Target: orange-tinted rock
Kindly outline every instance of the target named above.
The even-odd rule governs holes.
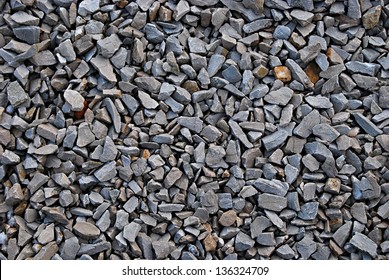
[[[320,68],[318,66],[315,62],[311,62],[306,69],[306,71],[305,71],[308,77],[313,84],[315,84],[319,79]]]
[[[285,83],[291,81],[291,73],[289,69],[285,66],[278,66],[274,68],[274,73],[275,77]]]
[[[84,116],[85,112],[86,111],[88,107],[87,106],[87,102],[88,101],[84,100],[84,107],[81,111],[75,112],[74,113],[75,118],[80,119]]]
[[[206,251],[209,252],[213,252],[215,251],[217,247],[217,243],[215,239],[212,235],[208,235],[204,240],[204,246]]]
[[[148,149],[144,149],[146,150],[143,150],[142,158],[148,159],[150,156],[151,155],[149,150]]]

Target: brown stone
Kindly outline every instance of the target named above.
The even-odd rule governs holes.
[[[335,194],[339,194],[341,186],[341,182],[339,178],[328,178],[328,179],[324,188],[324,192],[325,191],[329,193]]]
[[[191,94],[200,90],[200,89],[196,81],[188,80],[185,83],[184,81],[183,88],[186,89],[190,94],[191,92]]]
[[[274,68],[274,73],[275,77],[285,83],[291,81],[291,73],[289,69],[285,66],[278,66]]]
[[[319,79],[320,68],[319,67],[315,62],[311,62],[307,67],[305,72],[312,83],[315,84]]]
[[[237,216],[235,211],[234,210],[230,210],[228,211],[223,213],[220,218],[219,221],[220,224],[227,227],[232,225],[236,222]]]
[[[259,66],[253,70],[253,73],[255,77],[259,78],[263,78],[267,75],[269,71],[265,66],[261,65]]]
[[[379,22],[380,17],[382,8],[380,7],[382,6],[378,5],[369,9],[363,16],[362,19],[363,26],[367,29],[371,29],[376,26]]]
[[[149,150],[147,149],[145,149],[144,151],[143,149],[142,158],[147,159],[151,156],[149,155],[151,155]]]
[[[334,49],[330,48],[329,48],[326,53],[328,60],[330,63],[331,64],[342,64],[343,62],[342,58],[339,55]]]
[[[172,20],[172,16],[173,12],[169,9],[163,6],[161,6],[159,10],[159,16],[160,20],[167,22],[171,21]]]
[[[209,252],[214,252],[216,250],[217,246],[217,242],[213,236],[209,234],[204,240],[204,246],[206,251]]]

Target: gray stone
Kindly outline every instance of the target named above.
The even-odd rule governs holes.
[[[264,100],[269,103],[271,104],[280,105],[284,106],[288,104],[293,95],[293,91],[290,88],[286,87],[282,87],[279,89],[274,91],[270,91],[269,93],[265,95]]]
[[[305,116],[299,124],[294,130],[293,133],[303,138],[306,138],[312,133],[313,127],[320,123],[320,115],[318,111],[314,110],[309,113],[309,114]]]
[[[347,16],[354,19],[360,19],[362,15],[361,12],[361,8],[360,4],[358,0],[349,0],[348,3]]]
[[[156,101],[148,94],[142,91],[138,91],[138,96],[141,102],[141,103],[145,108],[150,109],[156,109],[158,106],[159,105],[157,101]]]
[[[357,61],[350,61],[349,63],[348,61],[345,65],[350,72],[353,73],[358,73],[365,74],[371,76],[375,76],[377,73],[380,67],[379,68],[379,64],[369,63],[365,63]]]
[[[118,36],[119,35],[113,34],[103,39],[97,41],[97,46],[99,50],[99,53],[104,57],[108,58],[112,57],[115,53],[121,46],[122,42]]]
[[[80,245],[78,240],[77,237],[70,237],[72,238],[65,239],[65,241],[62,246],[60,251],[60,255],[63,260],[75,260],[75,259],[80,248]]]
[[[377,244],[366,236],[358,232],[355,232],[354,236],[351,238],[350,243],[357,249],[361,251],[370,255],[371,257],[376,258],[377,256]]]
[[[210,77],[213,77],[221,68],[225,61],[225,56],[218,54],[213,54],[209,60],[207,71]]]
[[[152,43],[161,43],[164,39],[164,33],[159,30],[156,26],[156,25],[149,23],[147,23],[144,29],[144,31],[146,35],[147,40],[151,42]]]
[[[0,163],[4,165],[14,165],[20,162],[20,160],[21,160],[19,156],[13,152],[9,150],[5,150],[1,156],[0,157]]]
[[[379,207],[377,213],[378,215],[384,219],[387,219],[389,216],[389,201]]]
[[[74,90],[66,89],[64,95],[65,101],[69,104],[72,111],[82,111],[84,108],[84,97],[78,92]]]
[[[364,116],[360,113],[359,112],[353,114],[354,117],[359,126],[361,126],[363,130],[372,136],[377,136],[383,133],[383,131],[377,127],[377,126]]]
[[[80,14],[82,16],[86,16],[94,13],[100,9],[100,5],[99,1],[87,0],[82,0],[84,1],[80,2],[78,9],[78,14]]]
[[[96,239],[100,234],[100,230],[94,225],[88,222],[79,221],[74,225],[73,230],[77,235],[88,240],[91,239]]]
[[[268,180],[261,178],[259,178],[254,182],[254,186],[259,190],[262,192],[272,194],[279,196],[285,196],[287,193],[289,188],[287,184],[283,184],[281,181],[275,180]]]
[[[243,25],[243,31],[246,33],[250,34],[269,27],[272,25],[273,21],[274,20],[268,19],[259,19],[254,21],[253,21]]]
[[[286,259],[290,259],[294,258],[295,254],[295,253],[292,249],[288,244],[285,244],[281,246],[276,250],[276,254],[280,256],[281,258]]]
[[[40,39],[40,28],[37,26],[22,26],[18,27],[14,27],[12,31],[13,33],[16,37],[17,38],[31,45],[34,44],[39,43]]]
[[[112,100],[108,97],[104,99],[104,104],[107,109],[110,116],[113,122],[113,123],[116,133],[120,133],[121,129],[121,118],[119,113],[115,105]]]
[[[162,84],[157,80],[153,77],[143,76],[145,77],[139,77],[134,80],[137,86],[138,86],[148,92],[153,93],[159,93],[160,89]]]
[[[319,203],[317,202],[309,202],[302,205],[300,210],[298,213],[298,217],[302,219],[303,220],[313,220],[316,218],[318,211]]]
[[[117,155],[118,151],[112,139],[108,136],[107,135],[105,139],[103,151],[100,157],[100,161],[102,162],[106,162],[110,161],[115,160],[115,159]]]
[[[327,97],[321,96],[309,96],[305,98],[305,99],[309,105],[310,105],[315,108],[324,109],[328,109],[333,107],[332,103],[330,101]]]
[[[298,81],[304,85],[304,87],[309,89],[313,88],[313,84],[308,77],[304,71],[295,61],[291,59],[287,59],[285,65],[288,67],[292,74],[293,78],[294,79]]]
[[[296,243],[296,247],[297,251],[301,256],[302,258],[306,260],[316,251],[317,247],[317,245],[310,237],[306,236],[302,239],[302,240]]]
[[[78,128],[78,136],[77,141],[76,143],[78,147],[84,147],[91,143],[95,140],[95,137],[91,130],[89,126],[86,122],[82,122]]]
[[[76,54],[73,47],[72,43],[70,39],[68,39],[60,43],[57,49],[60,54],[65,58],[66,58],[67,62],[71,62],[75,60],[76,60]]]
[[[236,235],[235,240],[235,250],[239,252],[248,250],[250,248],[254,246],[255,242],[255,241],[250,238],[251,237],[241,231]]]
[[[48,155],[53,154],[58,151],[58,146],[54,144],[48,144],[44,146],[39,148],[34,151],[34,154],[39,155]]]
[[[367,222],[367,217],[365,207],[366,207],[364,203],[354,203],[350,210],[350,212],[354,219],[355,219],[361,223],[364,224],[368,223]]]
[[[269,210],[277,212],[283,211],[282,210],[287,207],[287,199],[284,197],[265,193],[258,196],[258,207]]]
[[[336,230],[332,237],[337,244],[341,247],[343,247],[350,235],[352,227],[352,223],[353,222],[349,221],[347,222]]]
[[[313,60],[317,57],[320,52],[321,48],[321,45],[318,43],[314,43],[316,44],[311,44],[299,50],[300,58],[304,63],[307,63]]]
[[[138,223],[132,222],[131,223],[125,226],[123,230],[123,237],[130,242],[135,242],[137,236],[140,231],[141,227]]]
[[[171,251],[171,249],[170,245],[168,241],[154,241],[153,240],[152,245],[153,248],[157,259],[164,259],[168,257]]]
[[[78,252],[77,255],[81,255],[85,254],[90,255],[94,255],[103,251],[105,251],[111,249],[111,243],[107,241],[101,241],[101,242],[90,244],[86,243],[82,243]]]
[[[202,129],[203,123],[203,122],[200,118],[196,117],[187,117],[181,116],[177,119],[177,123],[197,133],[200,133]]]
[[[359,87],[363,89],[369,90],[376,89],[378,85],[378,78],[376,77],[372,77],[366,76],[359,74],[354,74],[353,73],[352,78]]]
[[[274,31],[273,34],[274,39],[277,39],[288,40],[291,34],[291,31],[289,27],[281,25],[278,25]]]
[[[117,82],[117,79],[115,73],[113,72],[113,68],[109,60],[109,59],[106,58],[100,55],[97,56],[91,59],[91,63],[94,67],[97,71],[98,70],[101,76],[108,81],[113,82]]]
[[[228,125],[230,126],[232,134],[233,135],[240,140],[245,147],[250,149],[251,147],[252,149],[253,145],[248,139],[246,135],[238,124],[238,123],[231,119],[228,121]]]
[[[312,133],[316,136],[320,137],[322,140],[327,141],[330,143],[336,140],[340,135],[340,133],[335,129],[331,126],[327,124],[323,123],[324,124],[319,124],[315,125],[312,129]]]
[[[9,83],[7,87],[7,94],[8,100],[15,109],[24,103],[31,100],[27,94],[17,81],[15,81],[10,83]]]
[[[110,180],[115,177],[117,173],[115,161],[112,161],[105,164],[94,173],[94,176],[101,182],[105,182]]]

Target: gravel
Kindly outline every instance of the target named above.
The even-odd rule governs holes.
[[[30,1],[0,1],[0,213],[0,259],[201,259],[318,259],[323,260],[388,259],[389,175],[387,158],[389,150],[389,69],[387,16],[389,7],[385,1],[253,1],[249,0],[111,1],[80,0]]]

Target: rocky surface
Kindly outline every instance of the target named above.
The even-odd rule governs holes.
[[[389,4],[385,1],[342,1],[170,0],[166,1],[86,0],[0,0],[0,259],[344,259],[389,259],[389,83],[388,29]]]

